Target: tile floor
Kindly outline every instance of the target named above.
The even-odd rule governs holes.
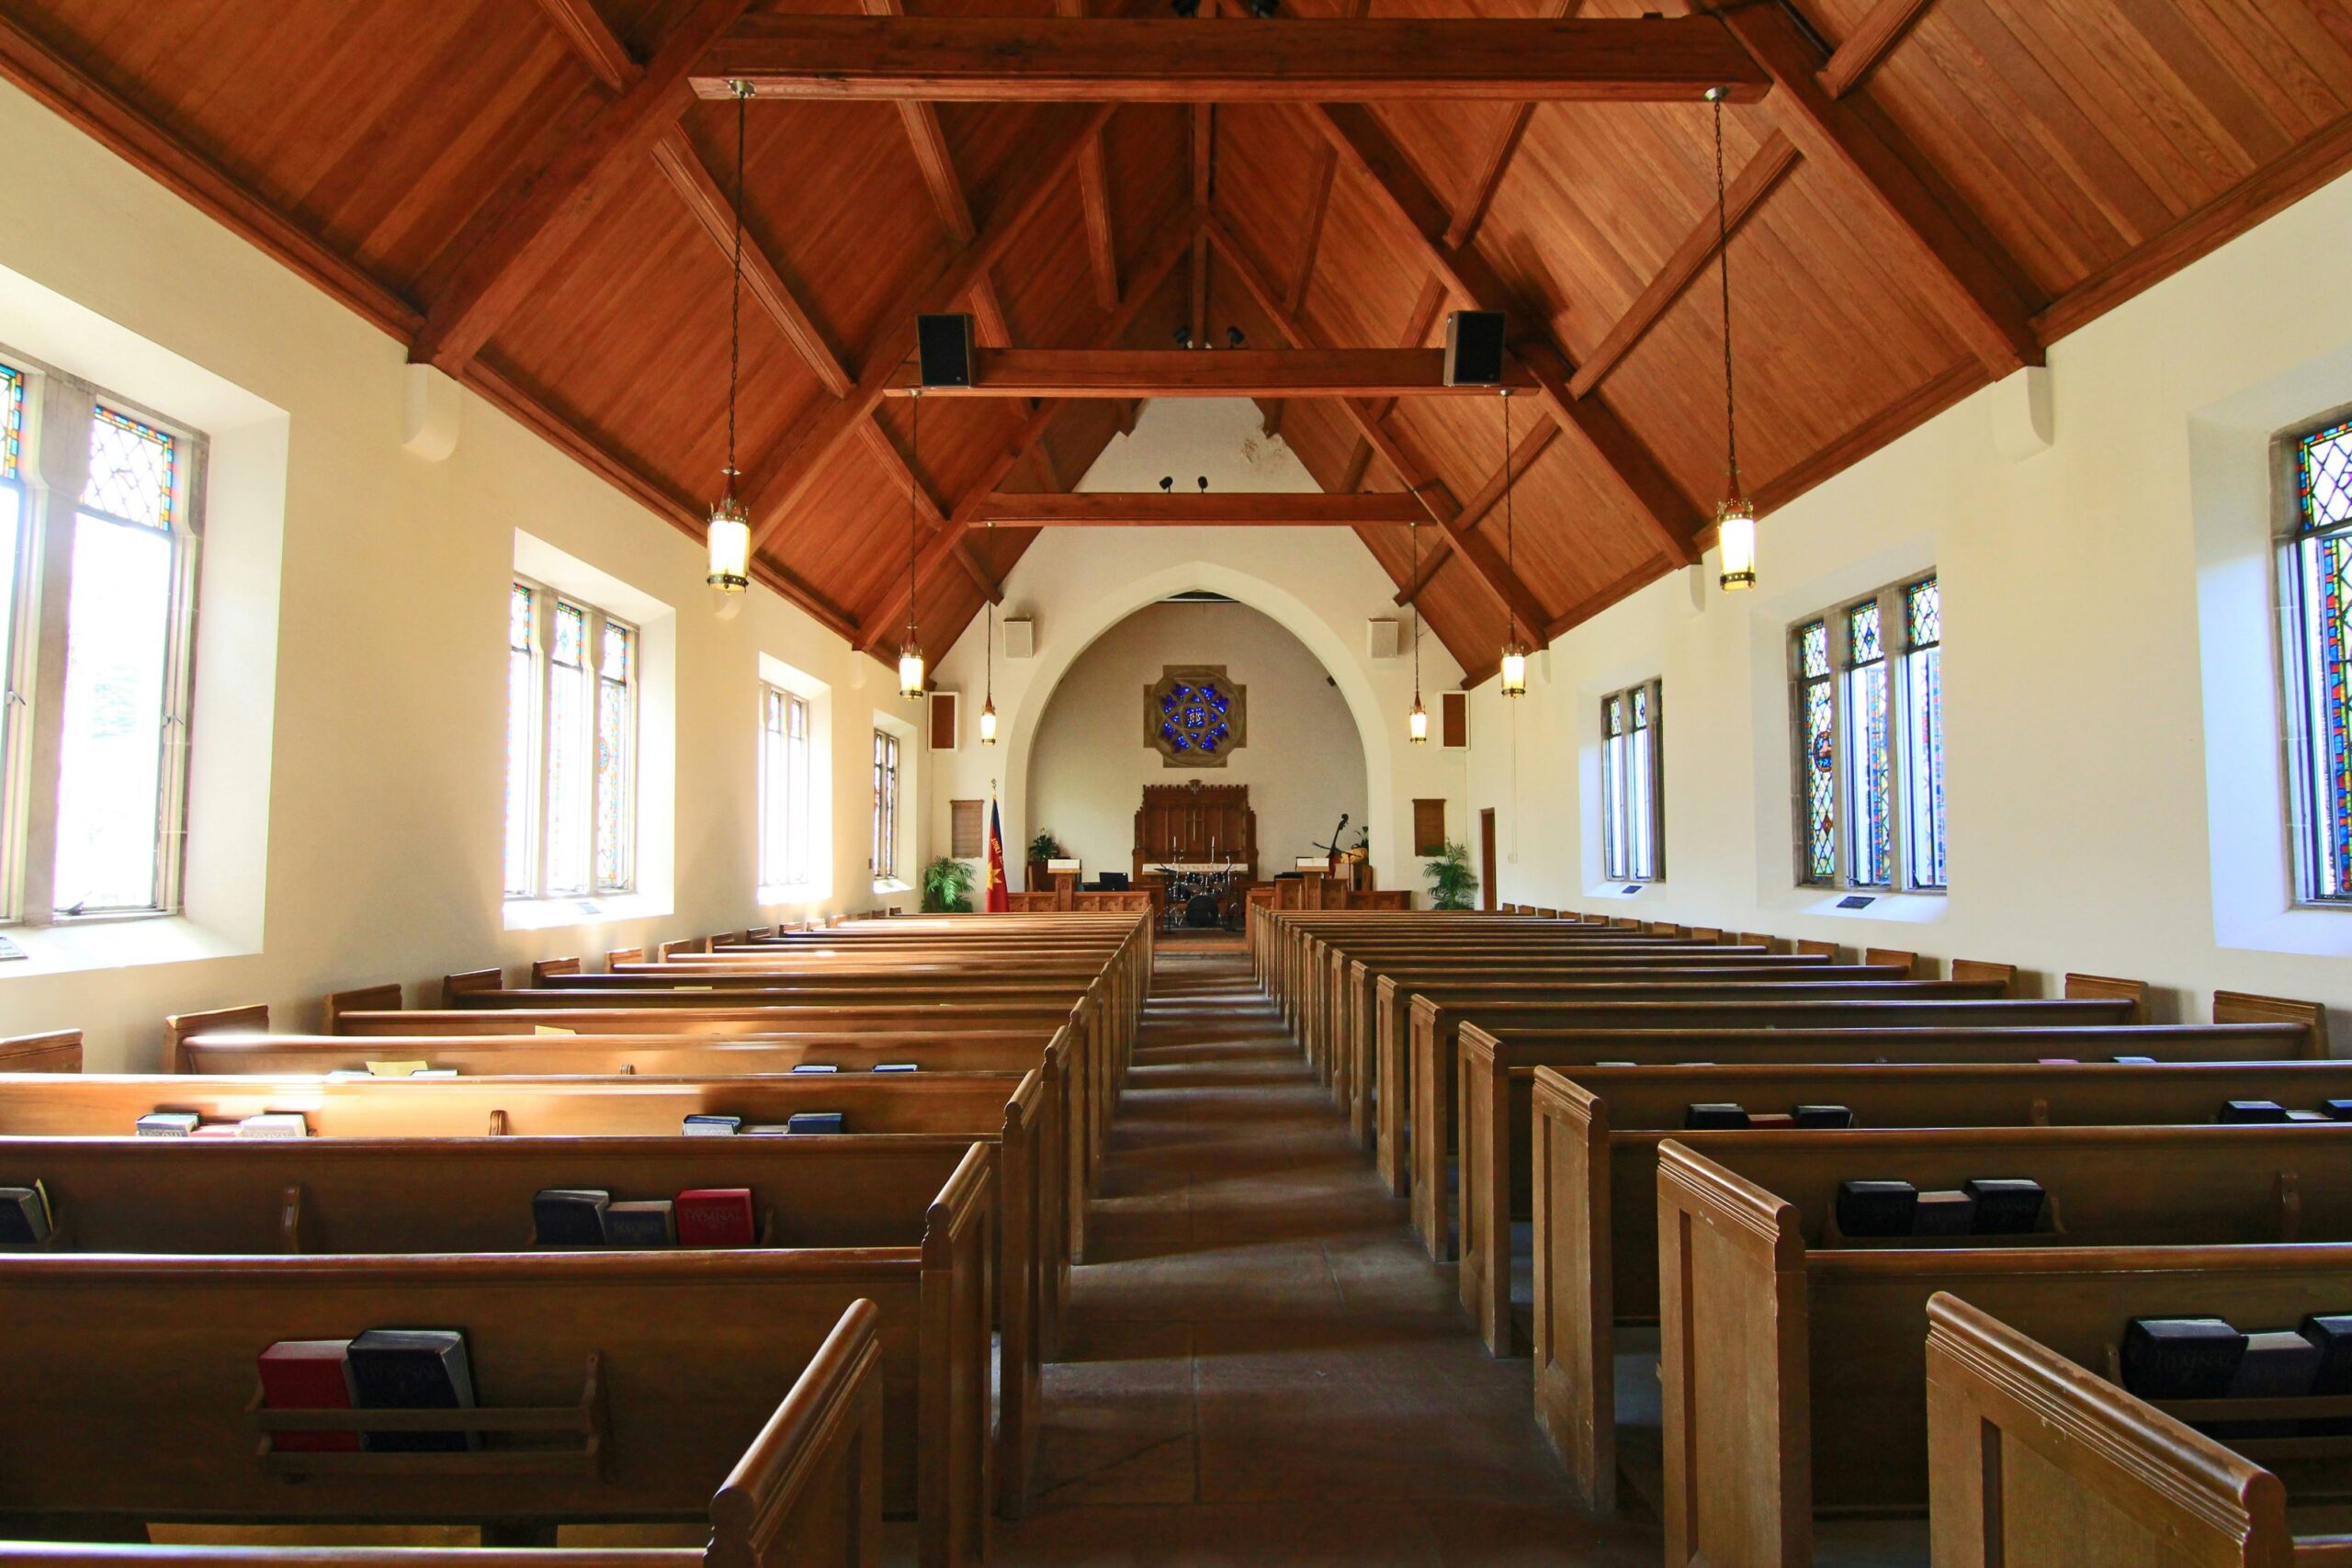
[[[1662,1550],[1654,1529],[1579,1514],[1532,1418],[1528,1362],[1489,1359],[1460,1311],[1452,1271],[1430,1264],[1408,1234],[1403,1203],[1387,1198],[1251,976],[1240,947],[1189,944],[1165,952],[1092,1217],[1090,1262],[1076,1270],[1067,1358],[1047,1368],[1040,1490],[1026,1518],[1000,1525],[993,1561],[1017,1568],[1123,1568],[1126,1565],[1526,1564],[1656,1568]]]

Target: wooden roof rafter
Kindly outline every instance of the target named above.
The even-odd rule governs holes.
[[[640,67],[590,0],[537,0],[539,7],[582,63],[589,69],[606,90],[616,95],[625,92],[643,75]]]
[[[1471,242],[1487,217],[1537,106],[1530,101],[1515,105],[1488,141],[1476,175],[1457,203],[1445,233],[1445,243],[1457,248]],[[1584,0],[1544,0],[1539,15],[1550,19],[1567,19],[1577,16]]]

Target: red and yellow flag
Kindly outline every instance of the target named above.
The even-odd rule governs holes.
[[[983,908],[987,912],[1008,912],[1010,908],[1000,812],[992,794],[990,803],[987,861],[987,877]]]

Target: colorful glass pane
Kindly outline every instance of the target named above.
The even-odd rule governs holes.
[[[1633,728],[1636,729],[1645,728],[1648,722],[1648,691],[1645,687],[1636,689],[1632,695]]]
[[[599,682],[596,747],[597,819],[595,825],[595,885],[599,891],[623,891],[630,886],[629,853],[631,847],[631,783],[628,687],[621,681],[607,679]]]
[[[1836,795],[1833,684],[1826,677],[1809,681],[1802,690],[1804,750],[1802,763],[1806,807],[1806,880],[1815,883],[1833,881],[1837,867]]]
[[[528,897],[532,891],[531,792],[534,782],[535,662],[529,647],[527,607],[524,614],[522,644],[510,647],[504,816],[504,891],[508,897]],[[518,588],[514,591],[527,604],[528,592]]]
[[[509,614],[509,650],[529,650],[532,642],[534,597],[531,590],[518,583],[511,586]]]
[[[1883,661],[1852,670],[1847,674],[1848,750],[1848,795],[1850,818],[1850,882],[1857,886],[1888,886],[1892,877],[1893,807],[1887,672]]]
[[[145,423],[100,405],[96,408],[91,428],[88,473],[80,506],[122,522],[167,531],[172,525],[177,449],[175,438]]]
[[[1939,581],[1932,577],[1909,586],[1905,591],[1906,631],[1907,647],[1917,649],[1940,643],[1940,611]]]
[[[1847,619],[1849,664],[1860,665],[1875,661],[1883,656],[1881,614],[1879,604],[1874,601],[1848,611]]]
[[[1826,622],[1817,621],[1801,628],[1798,635],[1800,674],[1809,679],[1826,675],[1830,672]]]
[[[555,607],[552,658],[555,662],[571,668],[580,668],[583,665],[586,641],[586,614],[578,607],[559,601]]]
[[[2338,534],[2312,542],[2306,548],[2317,575],[2319,665],[2316,697],[2320,711],[2312,720],[2314,761],[2318,763],[2316,833],[2320,861],[2314,880],[2319,897],[2341,898],[2352,894],[2352,691],[2347,691],[2347,655],[2352,653],[2352,534]]]
[[[1623,703],[1621,697],[1611,697],[1604,702],[1604,728],[1606,736],[1614,737],[1623,734]]]
[[[0,407],[0,479],[15,479],[21,477],[23,419],[26,388],[25,373],[13,367],[0,364],[0,397],[5,397],[5,407]]]
[[[1905,796],[1908,811],[1906,840],[1909,882],[1914,888],[1939,889],[1947,886],[1946,856],[1945,762],[1940,709],[1940,649],[1930,645],[1905,656]]]
[[[2352,519],[2352,421],[2307,436],[2298,446],[2298,470],[2301,525],[2304,531],[2321,531]]]
[[[632,637],[628,628],[618,623],[608,620],[603,626],[599,672],[607,681],[626,682],[628,678]]]

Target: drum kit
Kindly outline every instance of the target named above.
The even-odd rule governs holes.
[[[1162,930],[1239,929],[1243,888],[1229,859],[1222,868],[1214,871],[1188,870],[1164,864],[1156,868],[1164,879],[1165,907],[1162,918]]]

